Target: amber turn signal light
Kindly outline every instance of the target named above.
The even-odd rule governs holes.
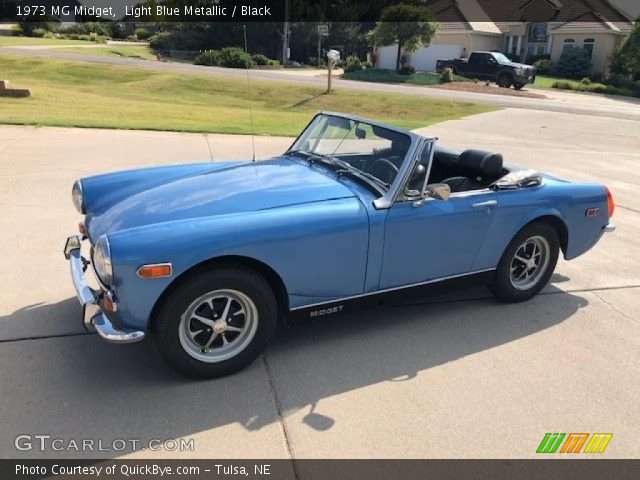
[[[612,217],[615,209],[615,204],[611,193],[607,187],[605,187],[606,196],[607,200],[607,204],[609,217],[610,219]]]
[[[84,222],[80,222],[78,225],[78,229],[80,234],[84,236],[85,234],[86,236],[86,228]]]
[[[160,264],[150,264],[141,266],[137,271],[138,276],[145,279],[166,277],[171,276],[172,272],[172,265],[169,263],[162,263]]]

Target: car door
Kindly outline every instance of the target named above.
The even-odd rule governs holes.
[[[470,272],[494,216],[498,201],[497,192],[487,189],[467,192],[454,193],[445,201],[428,198],[423,202],[409,200],[395,202],[388,212],[385,222],[383,257],[380,282],[380,289],[409,285]]]

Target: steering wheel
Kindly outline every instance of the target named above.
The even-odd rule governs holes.
[[[385,158],[378,158],[372,165],[369,170],[369,173],[375,176],[386,183],[391,184],[398,172],[398,168],[392,162]]]

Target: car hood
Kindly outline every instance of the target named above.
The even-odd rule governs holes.
[[[288,157],[282,157],[260,162],[242,162],[229,167],[210,172],[199,172],[194,175],[171,180],[127,197],[96,211],[88,213],[85,222],[89,236],[94,241],[101,235],[146,225],[226,214],[255,211],[292,205],[354,196],[353,192],[333,176],[318,166],[311,167],[307,163]]]

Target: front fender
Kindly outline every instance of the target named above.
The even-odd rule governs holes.
[[[296,307],[296,299],[312,297],[326,297],[333,298],[363,293],[368,247],[368,216],[362,204],[355,198],[346,198],[237,214],[219,215],[197,220],[183,220],[134,228],[109,235],[119,310],[123,324],[134,328],[145,329],[154,304],[175,278],[200,263],[223,256],[235,256],[246,257],[268,265],[282,278],[292,307]],[[135,274],[142,264],[171,262],[173,269],[172,277],[147,280],[142,279]]]

